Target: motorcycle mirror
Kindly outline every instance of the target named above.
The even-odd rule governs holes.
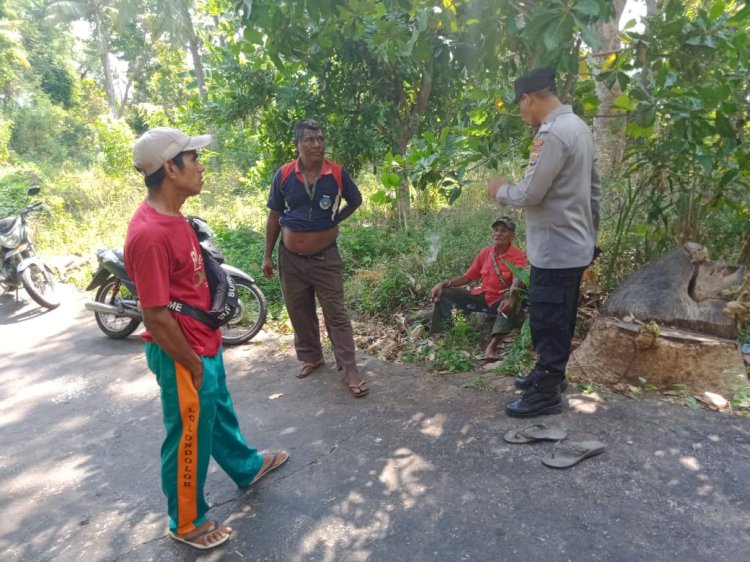
[[[37,195],[41,190],[41,188],[37,186],[33,186],[35,187],[30,187],[27,192],[29,196]]]

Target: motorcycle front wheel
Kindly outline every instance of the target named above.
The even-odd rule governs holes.
[[[137,302],[127,287],[118,280],[114,278],[110,278],[102,284],[96,294],[95,300],[98,302],[115,306],[125,309],[137,310]],[[140,324],[140,320],[134,318],[99,312],[95,312],[95,319],[100,329],[109,337],[113,339],[122,339],[133,333]]]
[[[21,272],[21,280],[24,287],[29,296],[40,305],[49,309],[57,308],[60,304],[60,300],[57,294],[57,284],[53,275],[47,270],[36,263],[32,263],[25,269]]]
[[[233,277],[238,295],[238,306],[231,320],[221,328],[222,336],[222,342],[224,346],[233,346],[242,344],[247,342],[257,335],[265,323],[267,315],[267,305],[265,297],[261,290],[254,284],[242,278]]]

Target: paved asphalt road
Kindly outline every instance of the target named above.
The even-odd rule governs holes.
[[[435,376],[413,366],[391,364],[360,354],[359,362],[373,389],[368,397],[356,401],[347,392],[331,362],[306,380],[297,380],[290,339],[261,334],[257,341],[226,352],[230,385],[246,438],[263,450],[288,449],[291,461],[248,492],[239,491],[213,463],[206,486],[213,516],[230,521],[236,531],[228,544],[204,554],[167,538],[158,459],[162,433],[158,387],[146,368],[138,336],[115,342],[100,333],[91,314],[82,309],[83,296],[67,288],[63,306],[44,313],[21,292],[21,302],[0,294],[0,560],[55,561],[396,561],[746,561],[750,550],[750,420],[651,401],[603,400],[568,392],[569,411],[541,420],[568,428],[571,440],[597,439],[608,445],[605,453],[564,471],[547,468],[539,460],[551,452],[553,444],[509,445],[501,437],[508,429],[529,424],[506,417],[501,407],[513,392],[505,379],[491,392],[462,387],[474,374]]]

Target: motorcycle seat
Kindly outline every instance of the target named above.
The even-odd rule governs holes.
[[[97,256],[104,267],[121,279],[129,281],[130,280],[125,267],[123,253],[121,249],[110,248],[97,251]]]

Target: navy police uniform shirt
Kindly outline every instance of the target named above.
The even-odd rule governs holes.
[[[298,159],[286,165],[295,167],[282,182],[282,171],[284,166],[277,171],[274,177],[267,205],[269,209],[280,213],[280,225],[290,230],[310,232],[324,230],[339,224],[342,200],[355,209],[361,205],[362,199],[360,191],[347,172],[342,169],[340,175],[342,184],[340,190],[334,168],[339,166],[325,159],[311,198],[306,188]]]

